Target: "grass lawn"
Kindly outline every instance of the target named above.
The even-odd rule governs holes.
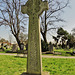
[[[47,71],[50,72],[50,75],[75,75],[75,59],[66,59],[56,58],[58,59],[54,58],[43,58],[42,60],[43,66],[42,67],[43,71]],[[23,73],[25,70],[26,72],[26,66],[27,58],[23,58],[12,56],[10,56],[0,55],[0,75],[19,75]]]
[[[10,49],[3,49],[6,51],[0,51],[0,53],[7,53],[5,52],[12,50]]]
[[[70,50],[64,49],[54,49],[55,54],[54,52],[54,54],[46,53],[48,54],[44,54],[42,55],[46,55],[57,56],[74,56],[72,55],[71,55],[74,50],[75,52],[75,49],[68,49]],[[48,52],[49,52],[49,51],[48,50]],[[57,54],[56,55],[56,53],[57,53]]]
[[[68,51],[67,49],[56,49],[54,48],[54,51],[55,53],[54,54],[51,54],[49,53],[50,51],[48,51],[48,54],[43,54],[43,55],[51,55],[51,56],[73,56],[73,55],[71,55],[72,52],[75,51],[75,49],[69,49]],[[5,49],[5,51],[2,51],[0,53],[11,53],[11,52],[7,52],[10,51],[11,49]],[[16,53],[13,53],[13,54],[16,54]],[[56,54],[57,53],[57,54]]]

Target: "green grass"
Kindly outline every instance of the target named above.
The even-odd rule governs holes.
[[[5,51],[0,51],[0,53],[6,53],[6,52],[11,50],[11,47],[10,49],[6,49],[4,48]]]
[[[7,51],[11,51],[13,49],[5,49],[4,51],[0,51],[0,53],[12,53]],[[12,54],[17,54],[13,52]]]
[[[57,53],[57,52],[62,54],[44,54],[42,55],[46,55],[57,56],[73,56],[69,53],[73,53],[71,52],[75,51],[75,49],[68,49],[70,50],[64,49],[55,49],[54,47],[54,52]],[[5,49],[5,51],[1,51],[0,53],[8,53],[6,52],[12,50],[10,49]],[[15,52],[14,54],[16,54]],[[68,53],[67,54],[67,52],[68,52]]]
[[[68,49],[70,50],[64,49],[54,49],[54,52],[58,54],[48,54],[50,53],[46,54],[42,54],[44,55],[57,56],[74,56],[70,54],[74,51],[75,51],[75,49]],[[49,51],[48,50],[48,52],[49,52]],[[62,54],[59,54],[60,53]]]
[[[75,75],[75,59],[66,59],[56,58],[58,59],[54,58],[43,58],[42,60],[42,64],[43,66],[42,67],[43,71],[46,71],[50,72],[50,75]],[[10,56],[0,55],[0,75],[19,75],[26,71],[26,68],[27,58],[23,58],[12,56]]]
[[[24,58],[20,58],[12,56],[8,56],[0,55],[0,75],[20,75],[22,73],[26,70],[26,60],[28,59]]]
[[[71,54],[74,50],[75,52],[75,49],[68,49],[70,50],[64,49],[58,49],[53,51],[61,53],[60,57],[61,56],[73,56]]]
[[[66,59],[56,58],[58,59],[52,58],[48,58],[44,59],[43,57],[43,70],[46,71],[50,72],[50,75],[75,75],[75,59]]]

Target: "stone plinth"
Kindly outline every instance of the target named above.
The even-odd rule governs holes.
[[[48,72],[42,72],[42,74],[32,74],[24,73],[20,75],[50,75],[50,73]]]

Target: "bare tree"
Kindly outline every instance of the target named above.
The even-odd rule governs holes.
[[[24,15],[20,12],[21,8],[21,4],[25,3],[27,1],[25,0],[0,0],[0,26],[3,25],[8,26],[10,29],[12,33],[16,39],[17,42],[19,46],[20,49],[21,47],[20,43],[21,45],[19,37],[20,32],[25,30],[25,26],[23,25],[26,25],[26,16]]]
[[[75,28],[72,29],[72,33],[75,37]]]
[[[1,14],[0,19],[0,25],[7,25],[10,29],[12,33],[16,39],[17,42],[20,48],[21,48],[19,36],[20,32],[24,30],[25,28],[26,21],[27,17],[20,12],[21,8],[21,4],[25,3],[27,0],[9,0],[11,1],[7,0],[0,0],[0,16]],[[47,43],[47,39],[46,36],[48,32],[52,29],[56,29],[57,27],[55,25],[56,22],[64,21],[60,18],[60,15],[64,8],[67,7],[67,6],[69,2],[69,0],[64,1],[66,0],[47,0],[49,4],[49,10],[44,12],[44,13],[41,17],[41,33],[45,42]]]
[[[46,0],[44,1],[48,1],[49,6],[49,10],[44,12],[44,13],[41,17],[41,33],[44,41],[47,43],[47,39],[46,36],[48,32],[50,32],[51,29],[55,29],[59,27],[54,23],[59,22],[63,22],[65,21],[61,18],[60,17],[62,11],[63,13],[63,9],[68,6],[69,2],[69,0]]]
[[[20,42],[26,44],[26,42],[28,38],[28,34],[24,34],[22,31],[19,36],[19,39],[22,41]]]

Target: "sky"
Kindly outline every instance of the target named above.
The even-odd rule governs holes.
[[[61,24],[65,26],[63,28],[69,32],[70,34],[71,32],[71,31],[75,26],[75,0],[70,0],[69,6],[71,6],[64,9],[64,13],[61,14],[61,17],[65,20],[67,21]],[[10,32],[8,28],[9,27],[1,26],[0,29],[0,37],[2,38],[6,38],[4,39],[8,40],[10,35],[11,35],[13,40],[15,41],[15,40],[13,36]],[[50,39],[49,37],[48,39]]]
[[[62,19],[63,17],[66,21],[67,22],[63,24],[65,25],[64,28],[65,29],[70,33],[71,33],[71,31],[75,26],[75,0],[70,0],[70,5],[69,3],[70,7],[65,8],[64,13],[62,15]]]
[[[69,1],[69,6],[65,8],[63,13],[61,14],[61,18],[65,20],[65,22],[61,23],[57,23],[58,25],[62,25],[64,30],[69,31],[67,32],[72,33],[72,29],[75,28],[75,0],[69,0],[70,2]],[[48,42],[52,41],[53,42],[54,41],[51,36],[46,37],[48,38]],[[57,36],[55,35],[57,34],[53,33],[54,36]]]

